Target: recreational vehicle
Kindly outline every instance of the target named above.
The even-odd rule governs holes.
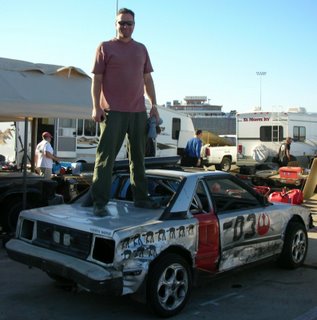
[[[0,162],[8,161],[9,162],[14,161],[15,157],[14,147],[15,143],[15,131],[14,124],[11,122],[0,122]]]
[[[257,161],[264,161],[272,158],[277,155],[280,145],[288,136],[294,140],[291,146],[291,154],[296,157],[298,161],[308,161],[317,154],[317,113],[310,113],[306,112],[305,108],[291,108],[286,112],[269,112],[259,111],[240,113],[237,114],[237,126],[238,154],[239,158],[252,158]]]
[[[36,132],[38,139],[41,139],[41,132],[48,131],[54,136],[52,143],[56,156],[64,161],[73,162],[93,163],[95,159],[96,151],[99,139],[99,125],[90,119],[62,119],[60,118],[54,119],[43,118],[38,120]],[[160,116],[163,122],[160,126],[160,132],[154,142],[154,151],[147,156],[161,157],[174,156],[180,154],[185,147],[188,140],[194,136],[195,132],[191,117],[164,107],[158,107]],[[17,122],[16,127],[17,139],[23,142],[24,122]],[[127,158],[127,139],[123,144],[121,149],[116,160],[122,160]],[[18,142],[17,150],[22,149]],[[29,142],[32,140],[29,137]],[[30,144],[28,148],[30,151]]]

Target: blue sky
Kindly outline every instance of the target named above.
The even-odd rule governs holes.
[[[207,96],[212,104],[223,105],[223,111],[235,110],[242,112],[260,104],[260,76],[255,75],[258,70],[268,73],[262,77],[262,109],[268,111],[276,109],[286,110],[290,107],[304,107],[310,112],[316,111],[317,101],[317,0],[131,0],[118,0],[119,7],[128,7],[136,12],[136,24],[133,37],[147,46],[154,69],[153,75],[159,105],[174,100],[181,100],[188,95],[196,95]],[[96,47],[99,43],[115,36],[114,24],[116,4],[116,0],[92,0],[88,1],[68,0],[14,0],[0,3],[0,57],[36,62],[79,67],[90,75]]]

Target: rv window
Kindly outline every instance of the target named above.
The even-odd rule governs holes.
[[[62,128],[75,128],[76,124],[76,120],[72,119],[59,119],[59,126]]]
[[[284,140],[283,131],[283,127],[281,126],[261,126],[260,129],[260,141],[282,141]]]
[[[173,118],[172,121],[172,139],[174,139],[178,140],[181,127],[181,120],[178,118]]]
[[[78,119],[77,128],[77,135],[81,135],[79,136],[83,135],[83,121],[82,119]]]
[[[84,135],[87,136],[96,136],[96,123],[92,120],[85,120],[84,129]]]
[[[306,137],[306,128],[302,126],[294,126],[293,131],[293,137],[294,141],[301,141],[301,142],[305,141]]]

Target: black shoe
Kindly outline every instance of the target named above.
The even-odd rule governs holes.
[[[109,212],[105,206],[100,207],[98,206],[94,206],[93,210],[93,214],[98,217],[104,217],[109,215]]]
[[[134,202],[134,206],[137,207],[151,209],[156,209],[160,208],[160,204],[152,200],[148,199],[144,200],[138,200]]]

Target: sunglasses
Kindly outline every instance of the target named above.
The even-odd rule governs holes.
[[[134,21],[117,21],[120,26],[133,26],[134,25]]]

